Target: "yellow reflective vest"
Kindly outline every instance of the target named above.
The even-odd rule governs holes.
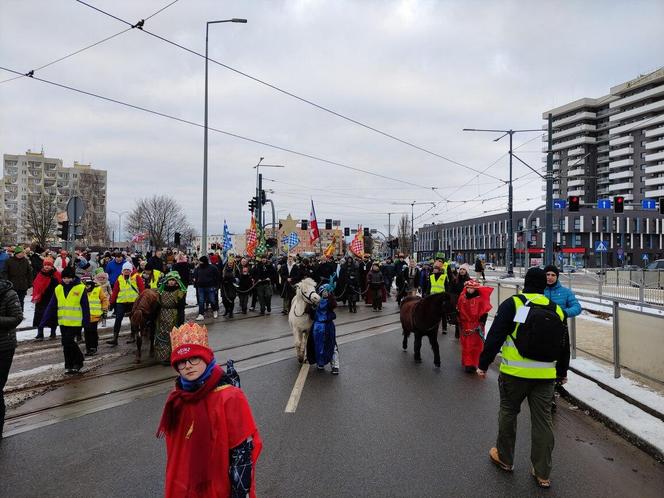
[[[125,279],[124,275],[120,275],[117,280],[119,287],[119,291],[117,297],[117,303],[133,303],[137,298],[139,294],[138,287],[136,282],[137,274],[131,275],[129,279]]]
[[[524,357],[520,355],[512,338],[508,335],[501,349],[501,359],[500,372],[517,377],[531,379],[556,379],[556,362],[544,362],[532,360]],[[541,294],[524,293],[523,296],[529,301],[541,305],[548,305],[550,301],[548,298]],[[516,296],[513,296],[516,311],[525,304]],[[562,321],[564,321],[564,314],[560,306],[556,305],[556,312]],[[514,330],[511,335],[516,338],[520,323],[516,323]]]
[[[100,317],[103,313],[103,311],[100,297],[101,287],[96,287],[87,294],[88,298],[89,305],[91,318]]]
[[[441,293],[445,291],[445,283],[447,275],[441,271],[439,278],[436,281],[436,275],[432,273],[429,278],[430,280],[430,294]]]
[[[149,288],[155,289],[158,287],[159,279],[161,278],[162,274],[163,273],[158,270],[152,270],[152,278],[149,285]]]
[[[79,327],[83,325],[83,312],[81,304],[81,300],[85,291],[85,284],[79,283],[73,287],[65,297],[63,285],[59,284],[54,291],[57,302],[57,308],[58,324],[62,326]]]

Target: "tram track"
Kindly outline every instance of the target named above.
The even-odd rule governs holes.
[[[164,368],[164,374],[152,380],[143,382],[134,382],[119,388],[64,401],[28,411],[12,414],[8,413],[5,420],[9,423],[14,424],[38,414],[61,408],[92,401],[119,394],[145,389],[174,381],[174,376],[170,368]],[[160,367],[159,363],[150,362],[146,363],[134,364],[98,373],[92,372],[88,375],[81,377],[56,379],[27,386],[19,386],[14,389],[5,390],[5,397],[33,391],[48,391],[69,384],[93,382],[98,379],[116,376],[152,367]],[[214,350],[215,354],[238,349],[278,342],[293,336],[290,332],[273,337],[261,339]],[[292,350],[294,346],[290,345],[271,349],[271,350],[234,359],[234,363],[240,366],[249,361],[267,357]],[[396,320],[353,331],[337,334],[338,339],[350,337],[370,331],[399,324],[398,313],[390,313],[382,316],[394,315]],[[367,321],[375,320],[377,316],[373,316],[337,324],[337,327],[350,326]]]

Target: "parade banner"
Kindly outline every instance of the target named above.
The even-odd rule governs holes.
[[[309,225],[310,244],[312,244],[319,239],[320,235],[317,223],[316,215],[313,200],[311,200],[311,207]]]
[[[223,233],[223,252],[225,253],[229,251],[233,247],[231,238],[229,230],[227,225],[226,220],[224,220]]]
[[[249,231],[246,238],[246,252],[250,257],[254,257],[257,243],[256,224],[255,218],[252,213]]]
[[[336,236],[333,236],[333,240],[331,242],[327,247],[324,252],[324,256],[328,257],[332,257],[334,255],[336,246]]]
[[[285,247],[287,252],[291,249],[297,246],[300,242],[300,240],[296,232],[292,232],[288,235],[283,237],[282,239],[282,243]]]
[[[363,226],[359,225],[357,232],[353,240],[350,245],[350,249],[355,255],[359,257],[363,257],[364,253],[364,239],[362,227]]]

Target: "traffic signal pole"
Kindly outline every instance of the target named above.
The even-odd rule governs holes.
[[[552,140],[552,114],[548,113],[548,143],[546,177],[546,195],[545,218],[545,256],[544,261],[546,265],[554,264],[553,255],[554,251],[553,216],[553,163]]]

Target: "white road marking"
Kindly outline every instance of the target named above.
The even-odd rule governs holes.
[[[294,385],[288,402],[285,409],[285,413],[295,413],[299,402],[300,398],[309,370],[310,365],[306,362],[302,364],[302,365],[298,376]]]

